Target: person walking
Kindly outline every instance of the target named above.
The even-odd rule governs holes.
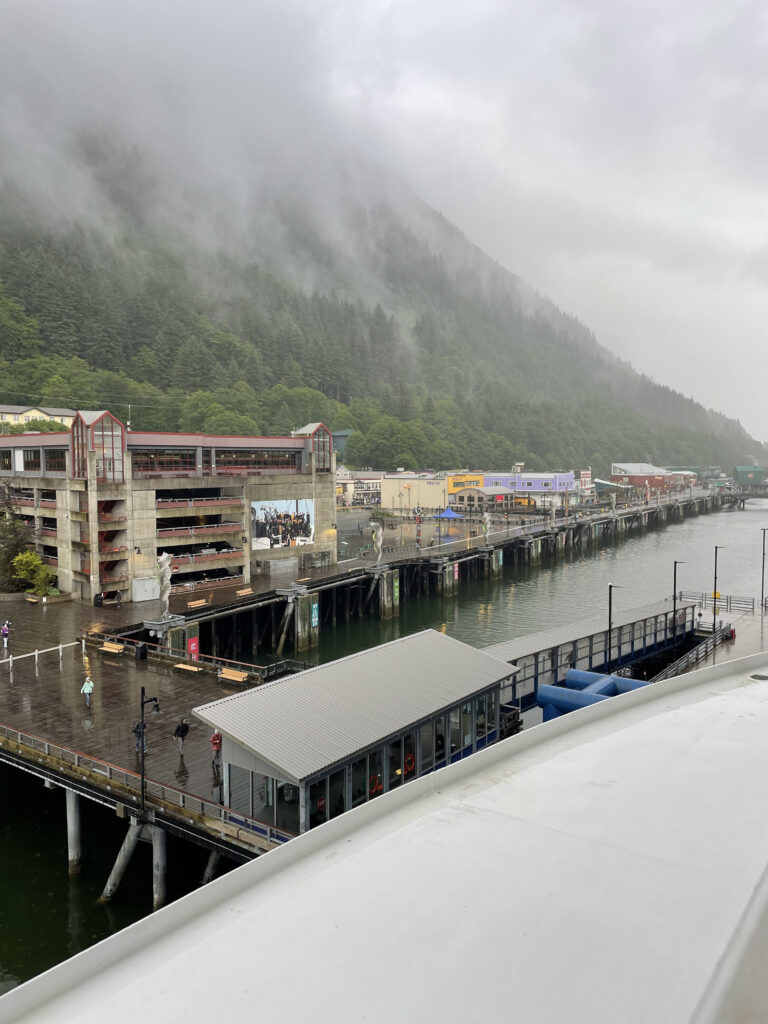
[[[10,624],[9,620],[5,620],[0,628],[0,635],[2,635],[3,643],[3,648],[7,648],[10,630]]]
[[[212,734],[210,740],[212,751],[212,767],[215,772],[219,772],[221,765],[222,735],[216,728]]]
[[[183,754],[183,744],[189,730],[189,726],[185,718],[182,717],[181,721],[177,725],[173,734],[178,742],[180,754]]]
[[[83,684],[80,693],[85,694],[86,704],[90,709],[91,697],[94,687],[93,681],[89,675],[87,675]]]

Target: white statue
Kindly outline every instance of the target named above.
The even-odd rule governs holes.
[[[163,618],[168,615],[169,605],[169,599],[171,591],[171,568],[172,554],[164,552],[158,557],[157,564],[157,578],[160,589],[160,599],[162,603]]]
[[[376,564],[380,564],[382,552],[382,546],[383,530],[381,522],[377,523],[372,532],[373,547],[377,557]]]
[[[487,543],[491,520],[491,514],[486,511],[483,515],[483,522],[482,526],[483,538]]]

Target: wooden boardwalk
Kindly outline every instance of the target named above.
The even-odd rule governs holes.
[[[61,662],[57,651],[40,655],[36,671],[34,658],[17,656],[76,639],[80,629],[93,623],[101,629],[116,630],[120,619],[129,623],[136,614],[129,607],[98,610],[99,620],[94,623],[94,609],[73,603],[42,606],[0,599],[0,618],[10,618],[13,624],[8,651],[0,649],[0,724],[36,736],[72,750],[137,773],[140,766],[131,727],[140,714],[140,687],[145,686],[148,694],[159,698],[160,711],[155,715],[146,710],[147,732],[146,777],[206,799],[218,800],[217,780],[211,770],[210,730],[191,714],[191,708],[231,692],[212,674],[181,673],[149,661],[136,662],[132,653],[112,657],[88,648],[83,656],[80,646],[65,648]],[[190,727],[181,758],[173,732],[182,715],[188,719]],[[80,689],[87,673],[95,683],[89,710]],[[12,671],[9,656],[13,655]]]

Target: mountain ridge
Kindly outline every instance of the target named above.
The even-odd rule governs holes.
[[[326,163],[313,191],[300,196],[263,185],[247,202],[212,195],[196,210],[136,146],[124,148],[90,136],[75,147],[72,175],[91,198],[93,212],[85,218],[78,203],[53,217],[33,192],[5,178],[0,186],[0,314],[0,400],[13,403],[24,388],[49,404],[72,405],[72,395],[116,395],[154,429],[201,429],[211,422],[236,426],[244,432],[285,430],[316,418],[357,430],[348,447],[350,461],[445,468],[458,465],[500,467],[522,458],[533,468],[591,465],[604,474],[613,459],[730,465],[764,455],[764,448],[733,420],[639,374],[600,345],[590,330],[488,256],[393,173],[356,154],[333,177]],[[237,224],[231,215],[237,208],[252,211]]]

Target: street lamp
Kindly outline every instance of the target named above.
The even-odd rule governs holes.
[[[154,713],[159,712],[159,702],[158,698],[153,696],[147,698],[145,688],[143,685],[141,688],[141,703],[140,734],[139,741],[141,745],[141,764],[140,775],[141,797],[141,811],[143,816],[145,809],[145,718],[144,712],[145,706],[150,704],[154,705],[153,709]]]
[[[675,661],[676,647],[677,619],[676,613],[677,591],[677,564],[686,564],[684,560],[675,560],[673,564],[673,636],[672,659],[673,663]]]
[[[765,568],[766,546],[766,533],[768,528],[761,528],[762,536],[762,559],[761,582],[761,615],[763,615],[765,606]]]
[[[609,584],[608,587],[608,629],[607,646],[606,671],[610,672],[611,648],[612,618],[612,593],[613,589],[622,589],[621,585]]]
[[[717,572],[718,550],[723,548],[725,546],[715,546],[714,551],[714,573],[713,596],[713,638],[716,630],[717,606],[718,595],[717,588]]]

